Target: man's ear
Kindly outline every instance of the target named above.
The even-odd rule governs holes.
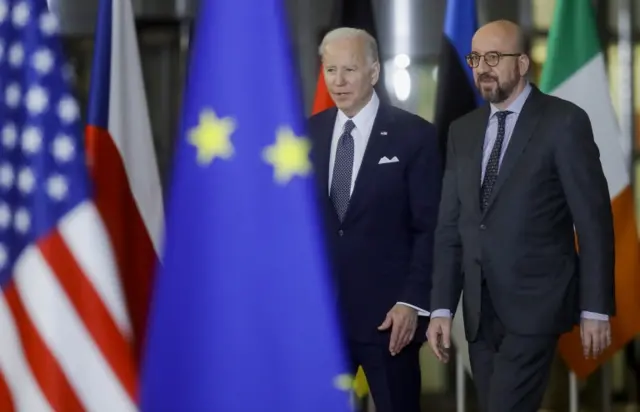
[[[518,61],[519,72],[521,76],[525,76],[529,71],[531,62],[529,56],[525,54],[521,54],[523,55],[519,56]]]
[[[380,63],[377,61],[372,64],[371,73],[371,83],[374,87],[376,85],[379,79],[380,73]]]

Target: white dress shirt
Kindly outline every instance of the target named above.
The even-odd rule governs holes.
[[[351,133],[354,141],[354,156],[351,189],[352,194],[358,173],[363,160],[365,151],[373,126],[380,103],[380,102],[375,90],[370,100],[354,117],[350,118],[342,111],[338,110],[332,137],[329,165],[328,188],[330,193],[334,166],[338,142],[342,134],[345,124],[348,120],[352,120],[355,126]],[[429,312],[423,309],[404,302],[396,302],[410,307],[418,311],[418,316],[430,316]]]
[[[501,149],[499,164],[501,165],[504,155],[511,139],[512,134],[519,116],[532,89],[531,85],[528,82],[520,95],[510,104],[507,110],[511,112],[506,119],[504,140]],[[480,186],[481,186],[488,160],[497,136],[498,124],[496,113],[501,110],[491,103],[491,110],[483,147],[483,154]],[[609,316],[586,311],[582,311],[582,317],[587,319],[602,320],[607,321]],[[451,317],[451,313],[449,309],[438,309],[433,312],[432,317]]]

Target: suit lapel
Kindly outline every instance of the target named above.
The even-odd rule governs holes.
[[[375,174],[380,158],[384,156],[385,152],[390,136],[382,132],[388,132],[388,128],[392,120],[392,116],[387,107],[381,102],[378,110],[365,151],[361,166],[357,176],[347,212],[345,218],[345,222],[354,217],[363,208],[366,203],[365,199],[371,189],[371,185],[375,184]]]
[[[534,86],[530,94],[525,103],[519,116],[501,164],[496,182],[493,189],[486,208],[485,213],[489,210],[491,206],[505,182],[509,178],[518,159],[524,150],[532,136],[537,124],[541,116],[540,93]]]
[[[469,176],[468,180],[469,188],[467,192],[473,197],[472,204],[479,206],[473,209],[480,213],[480,193],[482,170],[482,163],[484,142],[490,114],[490,106],[485,104],[476,112],[475,117],[472,121],[474,135],[472,138],[473,145],[472,160],[469,170]]]
[[[314,139],[316,143],[316,160],[315,165],[321,199],[328,198],[329,189],[328,185],[329,177],[329,169],[331,145],[336,116],[337,116],[337,109],[333,108],[331,113],[326,116]]]

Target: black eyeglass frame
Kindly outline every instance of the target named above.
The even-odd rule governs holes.
[[[499,64],[503,57],[519,57],[524,53],[503,53],[496,51],[490,51],[483,55],[476,52],[472,52],[465,56],[465,60],[470,68],[477,68],[480,63],[480,59],[482,58],[488,66],[493,67],[497,66]],[[494,63],[490,63],[489,59],[487,59],[492,57],[496,59]],[[474,62],[474,57],[475,59],[475,65]]]

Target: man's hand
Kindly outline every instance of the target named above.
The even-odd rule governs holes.
[[[449,352],[450,344],[451,326],[452,322],[450,317],[437,317],[435,318],[431,318],[429,324],[427,332],[427,340],[433,352],[440,361],[446,363],[449,361]]]
[[[611,343],[611,330],[609,321],[589,319],[583,318],[581,321],[581,337],[584,355],[587,358],[591,357],[595,358],[601,354]]]
[[[396,304],[387,314],[383,322],[377,329],[381,331],[391,328],[391,332],[389,350],[393,357],[412,341],[417,327],[417,322],[418,316],[416,310],[408,306],[400,304]]]

